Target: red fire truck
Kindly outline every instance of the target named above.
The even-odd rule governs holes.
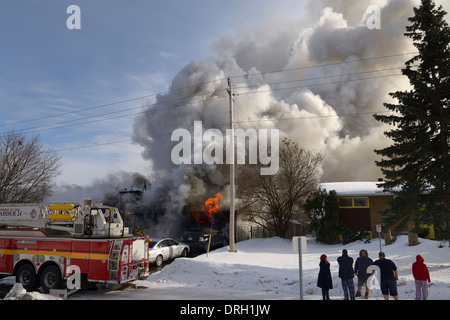
[[[66,280],[74,277],[74,270],[82,283],[113,283],[118,284],[146,277],[149,273],[148,250],[148,240],[142,237],[135,237],[129,233],[117,208],[92,203],[91,199],[85,199],[76,204],[0,204],[0,276],[14,275],[27,291],[31,291],[39,287],[45,292],[55,289],[64,288]]]

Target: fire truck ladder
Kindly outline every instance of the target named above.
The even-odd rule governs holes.
[[[110,256],[109,268],[110,274],[110,280],[119,280],[119,272],[120,256],[123,240],[115,240],[111,247]]]
[[[73,204],[56,204],[48,205],[34,203],[30,204],[0,204],[0,225],[2,229],[7,228],[38,228],[42,229],[63,231],[67,233],[71,233],[76,220],[82,213],[80,206]]]
[[[76,204],[52,204],[48,205],[35,203],[33,204],[0,204],[0,229],[9,228],[36,228],[44,230],[49,234],[55,235],[57,234],[70,236],[81,238],[109,238],[128,237],[132,236],[124,225],[121,215],[117,208],[112,207],[99,204],[92,204],[92,199],[85,199]]]

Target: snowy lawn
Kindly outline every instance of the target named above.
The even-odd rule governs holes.
[[[292,241],[277,238],[257,239],[240,242],[236,244],[237,253],[230,253],[224,248],[211,252],[208,257],[203,255],[193,259],[178,259],[158,273],[150,276],[144,284],[151,289],[161,289],[165,287],[191,288],[197,294],[202,293],[203,298],[246,299],[299,299],[299,291],[298,255],[292,252]],[[393,260],[399,270],[398,290],[400,299],[415,299],[415,286],[411,268],[417,254],[422,255],[430,271],[431,283],[429,290],[429,299],[438,299],[443,300],[450,299],[450,247],[439,248],[439,241],[420,239],[421,243],[414,247],[407,246],[407,236],[401,236],[393,245],[385,246],[382,240],[382,249],[386,254],[386,258]],[[366,249],[373,260],[378,259],[379,245],[379,239],[374,239],[368,245],[360,241],[344,245],[327,245],[315,243],[315,239],[308,239],[307,252],[303,256],[304,300],[321,299],[321,291],[316,285],[319,268],[319,258],[322,253],[326,254],[330,262],[334,288],[329,292],[332,299],[343,299],[343,293],[338,275],[338,268],[337,259],[341,254],[342,249],[347,249],[350,256],[356,260],[361,249]],[[370,299],[383,299],[380,290],[371,290]],[[196,298],[187,296],[187,299]]]

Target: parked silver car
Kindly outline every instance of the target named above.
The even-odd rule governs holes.
[[[151,241],[149,243],[149,262],[157,266],[161,266],[164,260],[165,261],[173,259],[180,257],[186,257],[190,250],[190,247],[186,244],[177,242],[176,240],[169,238],[151,238]]]

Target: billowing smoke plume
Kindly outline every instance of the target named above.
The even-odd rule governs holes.
[[[186,217],[186,207],[199,206],[220,191],[224,197],[219,206],[227,207],[229,176],[227,167],[218,165],[173,165],[171,158],[172,149],[178,142],[171,141],[171,134],[176,129],[181,128],[193,131],[194,121],[202,121],[203,129],[217,128],[224,134],[229,125],[229,110],[227,77],[232,79],[235,96],[235,127],[244,129],[255,128],[280,129],[280,139],[286,137],[297,142],[305,148],[325,155],[321,176],[322,181],[350,181],[375,180],[382,176],[375,164],[376,156],[373,150],[383,148],[391,143],[382,133],[389,129],[373,119],[373,113],[387,112],[382,103],[391,101],[387,93],[408,88],[409,82],[399,71],[416,50],[409,38],[404,37],[407,18],[413,16],[413,7],[420,6],[420,0],[374,0],[370,1],[326,0],[310,0],[305,7],[307,19],[276,18],[238,37],[225,34],[211,44],[213,54],[207,59],[191,62],[175,76],[168,92],[160,95],[143,107],[144,112],[135,119],[133,140],[144,148],[143,156],[152,166],[151,177],[147,176],[148,188],[141,196],[137,210],[143,212],[147,222],[142,225],[153,236],[179,236]],[[138,185],[135,175],[120,173],[95,182],[91,187],[68,187],[78,202],[84,193],[92,198],[93,191],[99,199],[113,206],[121,189]],[[380,7],[380,29],[368,29],[367,20],[373,18],[373,12],[365,12],[371,4]]]
[[[212,44],[213,54],[210,58],[190,63],[175,76],[168,92],[157,96],[156,101],[143,107],[146,112],[136,118],[134,126],[134,141],[144,147],[143,157],[151,162],[154,171],[160,173],[147,196],[148,201],[157,203],[166,212],[157,227],[171,224],[178,220],[186,204],[197,204],[213,194],[224,191],[228,186],[228,172],[214,165],[174,166],[171,160],[171,151],[176,143],[171,141],[171,133],[179,127],[192,131],[194,121],[202,121],[204,129],[215,128],[225,132],[229,122],[228,111],[227,77],[232,79],[235,92],[235,120],[237,128],[278,128],[282,138],[287,137],[299,143],[302,147],[322,153],[325,157],[321,181],[377,180],[381,175],[375,164],[376,154],[372,151],[390,144],[383,134],[387,128],[374,120],[372,114],[386,111],[382,104],[389,101],[388,93],[408,87],[408,80],[401,75],[400,69],[416,50],[409,39],[404,36],[407,18],[413,15],[413,7],[420,5],[419,0],[377,0],[372,1],[314,0],[305,6],[309,20],[275,19],[239,37],[224,34]],[[366,19],[373,19],[373,12],[365,12],[370,4],[380,7],[380,29],[369,29]]]

